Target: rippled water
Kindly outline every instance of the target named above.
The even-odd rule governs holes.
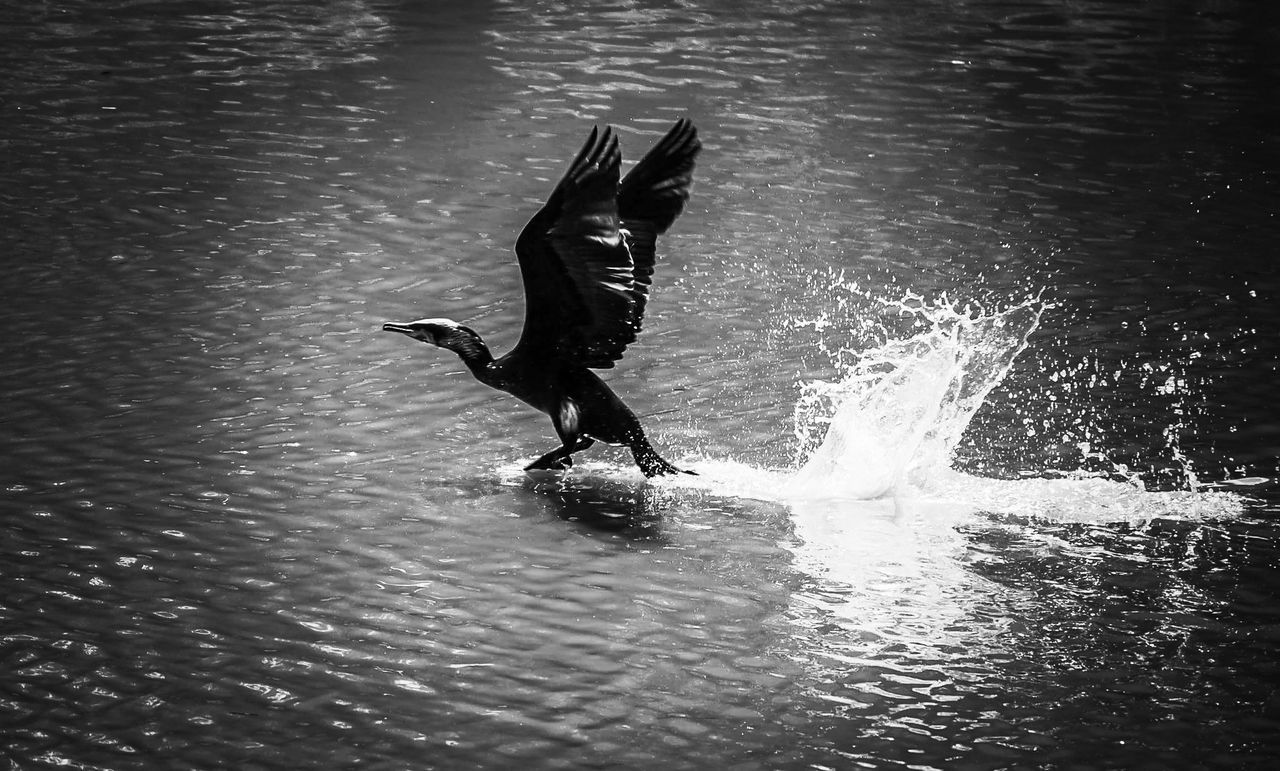
[[[1244,3],[743,3],[168,2],[105,1],[0,6],[0,221],[3,414],[0,422],[0,745],[11,768],[427,768],[1266,767],[1277,752],[1277,474],[1277,329],[1277,20],[1268,5]],[[642,417],[663,454],[703,470],[703,485],[644,484],[621,452],[595,448],[566,480],[529,479],[518,469],[555,442],[546,418],[474,383],[446,353],[378,332],[382,320],[438,314],[467,321],[503,351],[515,340],[523,307],[510,244],[594,122],[615,123],[630,161],[680,115],[697,121],[704,143],[693,201],[666,241],[644,335],[610,380]],[[795,407],[814,382],[833,382],[922,329],[888,305],[911,294],[956,306],[1009,307],[1036,296],[1045,307],[1022,352],[960,438],[942,486],[866,501],[760,494],[804,456]]]

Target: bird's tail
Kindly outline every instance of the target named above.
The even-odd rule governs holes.
[[[675,466],[657,454],[647,440],[642,438],[630,446],[634,459],[642,472],[647,478],[661,475],[682,474],[696,475],[695,472],[683,470]]]

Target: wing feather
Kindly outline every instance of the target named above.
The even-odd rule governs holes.
[[[695,159],[701,148],[696,129],[689,119],[680,119],[668,132],[628,173],[621,182],[618,195],[618,206],[621,223],[634,262],[633,307],[635,329],[639,333],[655,266],[657,237],[666,232],[682,211],[690,196]]]
[[[655,238],[669,227],[688,199],[694,157],[700,146],[692,124],[682,119],[620,183],[621,152],[612,128],[594,129],[541,210],[528,222],[517,240],[516,249],[525,285],[526,303],[525,325],[517,350],[572,358],[591,368],[611,368],[639,332],[653,271]]]

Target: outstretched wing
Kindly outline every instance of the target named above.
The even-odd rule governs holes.
[[[544,354],[571,358],[591,368],[611,368],[638,334],[654,264],[653,239],[668,228],[687,200],[692,161],[699,145],[690,123],[682,121],[619,183],[621,154],[612,129],[594,130],[544,205],[523,229],[515,245],[526,293],[525,325],[516,349],[527,355]],[[623,231],[624,223],[635,231]],[[619,217],[624,199],[627,207]]]
[[[524,281],[526,300],[525,325],[517,348],[526,353],[543,352],[574,359],[591,368],[610,368],[636,336],[630,321],[634,301],[631,290],[635,267],[621,234],[616,202],[621,156],[616,137],[608,126],[602,132],[595,128],[542,209],[530,220],[517,240],[516,249]]]
[[[682,211],[689,197],[696,156],[701,148],[696,129],[689,119],[680,119],[622,180],[618,195],[618,208],[624,235],[634,263],[633,309],[636,332],[640,329],[656,258],[656,238],[667,230]]]

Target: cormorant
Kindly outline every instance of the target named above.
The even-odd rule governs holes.
[[[383,329],[454,351],[480,382],[511,394],[550,416],[562,445],[534,461],[526,469],[568,469],[574,454],[598,441],[628,446],[645,476],[685,473],[658,455],[647,439],[637,417],[591,369],[611,369],[640,331],[654,266],[656,237],[666,231],[681,212],[689,196],[695,158],[701,147],[694,125],[683,118],[619,182],[621,157],[618,140],[608,125],[602,132],[596,127],[547,200],[519,234],[515,247],[527,299],[522,337],[511,351],[495,360],[478,333],[454,321],[437,318],[383,325]]]

